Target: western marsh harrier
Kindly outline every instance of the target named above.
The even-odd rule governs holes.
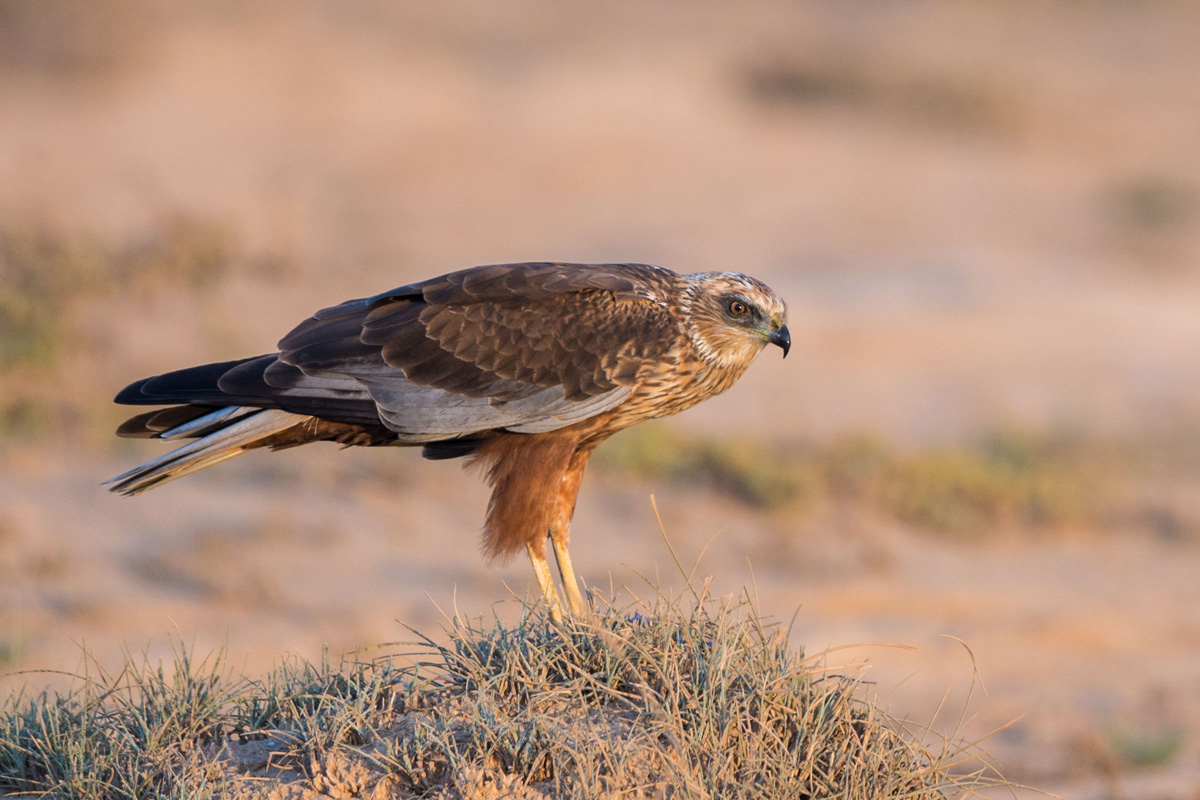
[[[678,413],[732,386],[767,343],[779,346],[786,357],[790,344],[784,302],[765,284],[743,274],[722,272],[683,275],[652,265],[523,263],[467,269],[321,310],[283,337],[276,353],[185,369],[137,381],[116,395],[116,403],[171,406],[139,414],[119,426],[118,436],[193,441],[109,481],[111,491],[131,495],[257,448],[279,449],[328,439],[346,445],[420,446],[429,459],[469,457],[482,466],[492,488],[482,545],[488,558],[508,558],[524,546],[553,617],[561,620],[562,610],[546,558],[546,538],[551,540],[570,610],[579,615],[586,609],[568,554],[569,527],[586,462],[596,446],[616,432],[642,420]]]

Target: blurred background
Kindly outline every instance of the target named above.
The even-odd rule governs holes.
[[[129,501],[105,494],[99,482],[165,449],[111,436],[124,414],[110,399],[128,381],[179,367],[273,351],[277,338],[316,309],[454,269],[515,260],[642,261],[683,271],[740,270],[764,279],[788,300],[794,345],[787,361],[767,352],[734,390],[677,418],[628,430],[602,448],[583,487],[572,549],[588,583],[626,598],[682,588],[649,498],[680,558],[720,594],[749,592],[809,655],[828,649],[831,668],[866,662],[872,692],[913,724],[980,739],[1007,777],[1074,797],[1197,798],[1200,780],[1200,4],[1167,0],[609,2],[201,2],[0,0],[0,669],[5,687],[54,685],[90,651],[103,665],[119,665],[123,651],[169,656],[174,639],[204,654],[223,646],[238,668],[259,672],[290,652],[309,658],[409,638],[405,624],[435,635],[442,613],[509,617],[530,585],[527,563],[486,567],[475,548],[487,496],[476,475],[409,451],[314,448],[247,457]]]

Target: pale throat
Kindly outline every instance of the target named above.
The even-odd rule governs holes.
[[[766,344],[766,340],[736,329],[716,328],[707,334],[703,333],[695,323],[687,325],[687,336],[708,369],[734,370],[739,376],[762,350]]]

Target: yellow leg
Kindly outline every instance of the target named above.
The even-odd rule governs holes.
[[[527,548],[537,581],[548,607],[552,620],[556,623],[561,624],[563,620],[562,607],[558,594],[554,587],[552,575],[544,553],[544,543],[540,553],[533,543],[527,543]]]
[[[589,609],[580,591],[569,553],[568,548],[568,535],[566,529],[556,526],[551,533],[551,539],[562,582],[572,614],[577,617],[583,617],[589,613]]]

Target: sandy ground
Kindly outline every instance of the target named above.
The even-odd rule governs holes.
[[[0,636],[9,669],[76,670],[81,645],[110,665],[123,649],[167,654],[170,636],[259,671],[284,654],[318,655],[405,638],[403,624],[436,629],[440,608],[487,615],[497,600],[529,590],[527,565],[484,566],[474,544],[486,497],[475,476],[407,454],[310,449],[236,463],[130,501],[107,496],[98,481],[159,452],[152,444],[112,443],[110,396],[129,380],[183,365],[267,351],[285,330],[316,308],[461,266],[521,259],[640,260],[686,270],[739,268],[767,280],[789,301],[794,348],[786,363],[766,355],[735,389],[672,423],[695,434],[817,440],[864,430],[903,444],[959,443],[999,426],[1187,443],[1200,418],[1200,158],[1199,10],[1188,4],[961,3],[513,4],[260,4],[252,10],[123,0],[83,13],[52,3],[43,14],[0,10],[0,222],[135,243],[178,214],[231,230],[241,260],[202,292],[166,283],[64,304],[74,337],[59,363],[0,374],[5,389],[53,384],[71,412],[64,424],[0,441]],[[656,494],[669,536],[689,563],[719,533],[698,569],[724,594],[754,582],[762,610],[787,624],[805,651],[876,642],[830,654],[833,665],[865,660],[883,703],[918,723],[954,728],[964,704],[979,671],[961,731],[984,742],[1008,776],[1073,797],[1195,797],[1200,785],[1200,552],[1191,528],[1174,537],[1079,531],[1052,537],[1004,536],[960,544],[863,514],[768,515],[688,488],[590,474],[577,516],[575,558],[588,582],[646,593],[643,575],[680,588],[648,501]],[[1163,765],[1132,767],[1122,750],[1179,740]],[[1187,503],[1195,485],[1168,487]]]

